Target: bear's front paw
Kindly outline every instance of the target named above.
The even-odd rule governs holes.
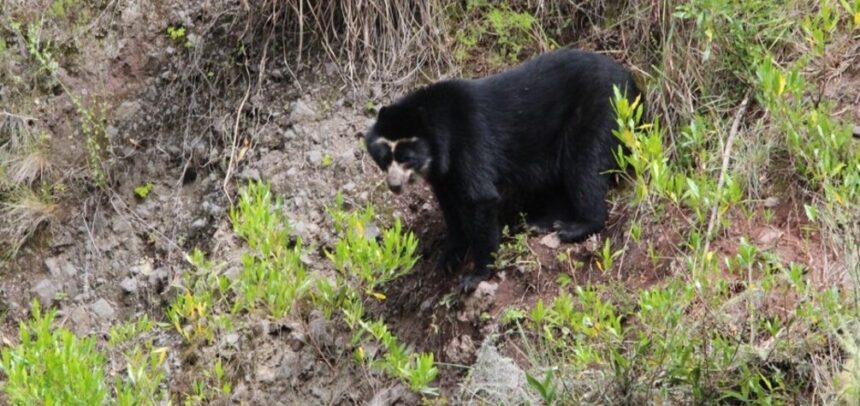
[[[458,288],[461,292],[466,293],[470,293],[474,291],[480,283],[489,279],[492,277],[492,272],[488,269],[484,269],[463,276],[459,284]]]

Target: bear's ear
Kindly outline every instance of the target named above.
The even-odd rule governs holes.
[[[378,112],[378,116],[379,118],[383,118],[384,116],[388,115],[389,111],[389,108],[386,106],[382,106]]]

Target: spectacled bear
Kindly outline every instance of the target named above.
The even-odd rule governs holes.
[[[555,229],[563,242],[581,241],[602,229],[608,216],[604,200],[612,179],[607,172],[617,168],[614,153],[620,144],[612,132],[617,126],[611,100],[614,84],[632,101],[640,95],[631,73],[621,65],[606,56],[574,49],[562,49],[541,55],[499,74],[473,80],[457,79],[438,82],[417,90],[380,109],[376,121],[363,137],[368,151],[378,167],[387,172],[388,189],[399,194],[417,173],[428,182],[441,207],[447,228],[446,250],[438,266],[443,269],[459,265],[470,252],[474,270],[461,279],[460,288],[467,291],[474,289],[479,282],[492,276],[490,265],[500,239],[500,211],[503,203],[516,202],[517,210],[525,213],[530,224],[540,229]]]

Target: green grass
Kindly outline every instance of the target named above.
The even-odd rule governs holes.
[[[109,389],[104,380],[105,357],[96,349],[94,337],[79,339],[71,332],[63,328],[53,329],[51,325],[55,317],[55,311],[49,311],[43,315],[38,303],[32,306],[33,318],[29,323],[21,323],[19,330],[20,343],[15,347],[4,349],[2,353],[2,368],[6,378],[3,390],[10,403],[18,405],[39,404],[97,405],[102,403],[109,397]]]
[[[416,262],[417,241],[413,234],[404,230],[398,220],[389,228],[379,230],[378,238],[370,230],[378,220],[372,207],[354,211],[344,210],[341,196],[329,210],[338,235],[333,251],[326,254],[338,272],[332,279],[317,269],[307,267],[300,259],[307,249],[300,238],[291,236],[289,221],[282,214],[282,201],[274,196],[269,186],[261,182],[253,182],[241,189],[237,203],[230,211],[234,232],[248,244],[242,256],[242,269],[238,278],[232,281],[220,272],[220,265],[207,261],[199,250],[188,256],[195,269],[189,272],[182,285],[182,290],[167,310],[167,318],[190,346],[211,344],[217,335],[235,329],[241,315],[247,313],[261,314],[277,319],[306,316],[311,308],[322,308],[327,317],[345,325],[351,333],[356,358],[361,364],[384,372],[402,381],[414,391],[429,395],[437,393],[430,385],[438,373],[431,354],[412,352],[391,333],[382,319],[371,320],[364,307],[367,300],[385,300],[385,296],[379,289],[410,271]],[[223,393],[228,382],[216,374],[200,381],[198,391],[188,396],[200,401],[211,400],[212,393]],[[371,340],[377,342],[385,350],[373,358],[365,355],[364,348]]]
[[[0,367],[5,378],[2,388],[8,402],[14,405],[99,405],[106,404],[129,405],[154,404],[160,399],[166,398],[164,385],[165,373],[163,365],[167,353],[165,348],[154,348],[152,338],[137,342],[156,326],[146,318],[110,330],[110,346],[123,354],[120,358],[125,364],[125,374],[117,376],[112,383],[106,374],[107,357],[97,344],[95,337],[80,338],[70,331],[62,327],[55,327],[56,310],[44,312],[35,300],[31,310],[32,316],[29,321],[21,323],[19,327],[19,343],[3,349],[0,355]]]

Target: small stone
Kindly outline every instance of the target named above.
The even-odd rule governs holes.
[[[252,180],[256,181],[260,179],[260,171],[255,168],[247,167],[237,174],[237,178],[244,180]]]
[[[777,197],[772,197],[765,198],[764,205],[767,208],[773,208],[779,205],[781,200]]]
[[[109,320],[113,318],[115,314],[115,311],[112,305],[106,300],[103,298],[97,301],[91,305],[92,311],[100,318],[105,320]]]
[[[155,286],[160,286],[165,284],[168,278],[168,274],[167,269],[162,267],[152,272],[148,276],[148,281],[150,285]]]
[[[124,279],[124,280],[120,282],[120,288],[127,294],[136,294],[138,291],[138,285],[137,278],[129,277]]]
[[[449,362],[459,364],[468,365],[472,363],[476,350],[475,345],[471,337],[467,334],[463,334],[451,340],[445,348],[444,352]]]
[[[89,332],[91,328],[92,324],[92,318],[90,314],[84,306],[76,306],[69,314],[69,318],[72,322],[72,328],[76,333],[81,334],[85,334]]]
[[[356,189],[356,184],[353,182],[348,182],[341,187],[341,191],[342,190],[346,192],[351,192]]]
[[[364,227],[364,237],[369,240],[374,240],[379,237],[381,233],[379,228],[375,222],[371,222]]]
[[[327,76],[331,76],[337,73],[337,66],[335,63],[329,62],[330,63],[326,63],[323,65],[325,73]]]
[[[421,402],[419,396],[402,385],[398,384],[395,386],[383,389],[375,393],[373,397],[368,404],[368,406],[392,406],[401,405],[420,404]]]
[[[328,346],[332,341],[332,337],[329,331],[329,322],[322,313],[316,310],[311,313],[311,320],[308,325],[308,334],[311,339],[312,340],[321,346]]]
[[[321,151],[317,150],[312,150],[307,153],[307,158],[310,163],[314,165],[319,165],[321,164],[323,155]]]
[[[766,248],[770,248],[774,246],[778,241],[781,237],[783,233],[781,231],[771,228],[766,228],[760,232],[757,238],[759,245]]]
[[[205,218],[200,218],[191,223],[191,227],[192,229],[196,229],[197,230],[205,228],[207,226],[208,222]]]
[[[306,103],[302,100],[297,100],[293,105],[290,115],[290,119],[294,122],[299,122],[312,120],[316,117],[316,112]]]
[[[550,233],[540,239],[540,244],[548,248],[553,249],[557,249],[560,245],[560,239],[557,233]]]
[[[52,276],[56,278],[73,277],[77,274],[77,269],[67,260],[63,258],[57,257],[53,257],[45,260],[45,264],[49,271]]]
[[[234,332],[227,334],[223,336],[223,343],[229,346],[234,347],[235,347],[239,340],[239,334]]]
[[[105,131],[107,136],[111,139],[116,139],[119,133],[119,129],[114,126],[110,125],[108,125]]]
[[[31,290],[38,298],[41,305],[44,307],[53,305],[56,295],[60,292],[61,288],[53,279],[47,278],[37,283]]]
[[[153,269],[152,264],[148,261],[144,260],[129,269],[131,273],[136,274],[140,274],[145,276],[149,276],[153,273]]]
[[[275,379],[276,372],[274,368],[264,365],[259,365],[256,372],[256,377],[259,382],[264,383],[272,383]]]

